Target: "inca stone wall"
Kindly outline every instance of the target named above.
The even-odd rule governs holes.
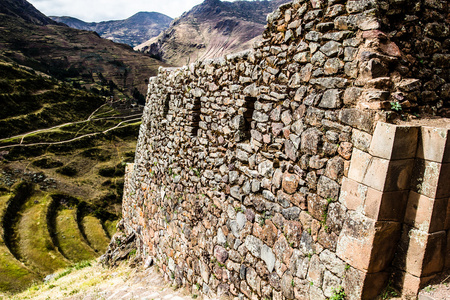
[[[446,116],[449,106],[448,2],[435,0],[419,1],[345,1],[295,0],[269,15],[263,41],[252,50],[218,59],[199,62],[177,69],[161,69],[158,76],[150,79],[147,100],[138,142],[135,163],[127,168],[123,207],[124,227],[140,236],[140,253],[153,257],[168,279],[179,285],[191,287],[193,294],[203,293],[257,299],[326,299],[342,286],[349,299],[373,298],[380,293],[391,277],[405,295],[415,295],[423,284],[450,266],[449,244],[450,212],[448,180],[450,157],[448,126],[444,122],[441,128],[389,124],[403,119],[413,121],[425,113]]]

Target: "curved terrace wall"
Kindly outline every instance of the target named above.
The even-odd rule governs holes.
[[[140,236],[140,253],[154,257],[166,276],[178,285],[190,286],[197,293],[277,299],[325,299],[342,286],[350,299],[372,298],[381,292],[392,273],[405,294],[414,295],[423,284],[449,266],[448,244],[450,223],[448,199],[450,192],[445,186],[449,163],[448,127],[440,128],[388,124],[393,120],[415,118],[424,112],[445,115],[448,110],[449,86],[448,23],[445,18],[448,8],[448,1],[340,1],[298,0],[282,6],[269,16],[263,41],[252,50],[213,60],[202,61],[177,69],[160,69],[159,75],[150,79],[147,100],[137,146],[135,164],[127,167],[123,207],[125,229]],[[411,263],[416,252],[424,255]],[[421,210],[431,212],[421,219]]]

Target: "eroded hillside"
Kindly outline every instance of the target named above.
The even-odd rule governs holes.
[[[217,57],[230,53],[250,48],[255,41],[263,32],[266,21],[266,15],[280,5],[289,1],[285,0],[263,1],[249,1],[223,2],[219,0],[207,0],[187,12],[173,22],[170,27],[158,36],[135,48],[171,64],[179,66],[203,59]]]

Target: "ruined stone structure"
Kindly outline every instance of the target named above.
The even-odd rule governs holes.
[[[295,0],[269,15],[263,41],[252,50],[218,59],[199,62],[177,69],[161,69],[158,76],[150,79],[147,99],[134,164],[127,167],[122,219],[127,231],[136,233],[140,240],[140,253],[153,257],[168,279],[179,285],[191,287],[194,293],[241,296],[253,299],[325,299],[342,287],[349,299],[370,299],[380,294],[390,279],[407,296],[415,295],[421,286],[450,266],[450,152],[449,123],[444,118],[420,127],[419,119],[423,114],[446,115],[449,105],[449,45],[448,2],[439,0],[407,1],[383,1]],[[418,119],[400,124],[399,119]]]

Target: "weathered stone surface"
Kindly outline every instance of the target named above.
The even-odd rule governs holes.
[[[302,153],[311,154],[317,154],[319,145],[320,141],[321,143],[322,134],[318,129],[314,128],[311,128],[304,131],[301,137],[301,147]]]
[[[298,157],[298,153],[294,143],[290,140],[286,140],[284,146],[285,144],[285,152],[288,157],[293,161],[296,161]]]
[[[282,276],[280,286],[282,292],[285,298],[292,299],[294,298],[294,288],[292,282],[293,282],[293,278],[288,272],[284,272],[286,273]]]
[[[265,161],[264,161],[258,165],[258,173],[262,176],[268,177],[272,176],[273,172],[273,162],[267,160]]]
[[[285,235],[280,235],[273,248],[274,249],[274,253],[277,259],[283,262],[287,265],[289,265],[290,258],[293,252],[293,251],[289,244],[284,236]]]
[[[298,219],[300,212],[300,208],[296,207],[292,207],[290,208],[284,209],[282,210],[282,214],[286,219],[290,220],[294,220]]]
[[[376,126],[369,150],[369,153],[375,156],[387,159],[391,159],[393,160],[414,158],[416,153],[419,128],[411,126],[398,126],[380,122]]]
[[[358,129],[368,132],[371,132],[374,126],[374,118],[373,113],[359,110],[355,109],[341,109],[339,116],[339,120],[344,123],[349,125],[354,126]]]
[[[248,235],[245,240],[244,244],[248,250],[253,256],[257,257],[261,257],[261,249],[263,245],[262,241],[251,235]]]
[[[335,200],[338,198],[339,192],[340,187],[338,183],[329,178],[325,176],[321,176],[319,179],[317,187],[317,191],[318,195],[326,199],[331,199]]]
[[[215,246],[214,251],[214,255],[219,262],[223,264],[225,263],[228,258],[228,253],[226,249],[220,246]]]
[[[283,175],[282,186],[283,189],[286,193],[291,194],[295,193],[298,187],[299,182],[300,178],[296,174],[292,174],[286,173]]]
[[[290,246],[294,248],[298,247],[300,243],[302,232],[302,226],[300,222],[296,221],[286,221],[283,230],[285,234]]]
[[[350,214],[348,218],[345,222],[341,233],[339,237],[336,253],[343,260],[359,269],[374,273],[383,270],[392,260],[395,253],[397,242],[400,236],[400,224],[395,222],[375,222],[355,212]],[[373,247],[376,243],[379,247]],[[386,239],[387,235],[391,238]],[[379,244],[382,239],[384,242]],[[371,253],[369,256],[367,253]]]
[[[328,89],[330,90],[326,90],[322,96],[321,100],[319,104],[319,107],[326,108],[339,108],[341,105],[341,101],[340,96],[341,92],[337,89]]]
[[[261,251],[261,258],[266,264],[268,271],[271,272],[273,271],[275,264],[276,257],[275,256],[273,253],[272,248],[268,247],[267,245],[263,244]]]
[[[328,204],[327,200],[319,196],[314,194],[310,194],[307,199],[308,205],[308,212],[315,218],[319,220],[324,220]]]
[[[342,44],[335,41],[330,41],[326,43],[320,48],[320,51],[324,53],[326,56],[331,57],[337,55],[342,48]]]

